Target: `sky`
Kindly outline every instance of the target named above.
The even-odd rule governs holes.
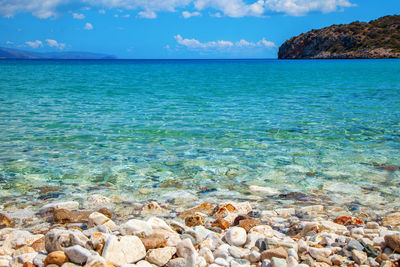
[[[0,0],[0,47],[19,49],[30,51],[43,52],[81,51],[110,54],[119,58],[140,59],[172,58],[176,59],[187,58],[276,58],[279,47],[285,40],[313,29],[317,29],[336,24],[349,23],[353,21],[368,21],[386,15],[400,14],[400,0],[187,0]]]

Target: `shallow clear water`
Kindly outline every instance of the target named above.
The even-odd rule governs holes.
[[[400,166],[400,60],[279,61],[275,60],[255,61],[0,61],[0,196],[39,199],[66,197],[70,194],[82,194],[102,190],[111,194],[139,197],[138,189],[147,188],[154,198],[164,192],[200,191],[225,193],[239,197],[249,195],[249,184],[275,188],[281,192],[321,190],[367,202],[373,200],[398,201],[400,197],[400,172],[395,170]],[[44,195],[44,186],[61,186],[62,190]]]

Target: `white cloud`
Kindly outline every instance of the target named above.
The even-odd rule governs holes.
[[[51,47],[54,47],[58,49],[63,50],[65,48],[66,44],[64,43],[59,43],[55,40],[51,39],[46,39],[47,45]]]
[[[125,18],[130,18],[130,14],[126,14],[121,17]]]
[[[210,14],[232,17],[237,17],[252,16],[261,17],[270,13],[281,13],[294,16],[305,15],[310,12],[321,12],[326,13],[335,11],[355,5],[348,0],[0,0],[0,16],[11,17],[18,13],[30,13],[39,18],[44,18],[55,17],[61,12],[67,10],[71,11],[80,10],[85,7],[89,7],[128,10],[134,10],[138,11],[138,16],[145,18],[156,18],[158,12],[175,12],[184,9],[182,16],[186,18],[193,16],[197,16],[199,11],[210,9]],[[99,13],[104,14],[105,10],[100,8]],[[194,6],[194,9],[188,10],[188,9]],[[81,16],[84,14],[75,13]]]
[[[204,42],[200,42],[199,40],[195,39],[185,39],[179,34],[174,37],[178,44],[192,50],[210,50],[215,49],[219,50],[224,49],[231,49],[254,48],[273,48],[277,46],[271,41],[268,41],[264,38],[257,42],[250,42],[243,39],[237,42],[228,41],[224,40]]]
[[[179,44],[184,46],[188,48],[198,49],[199,48],[203,49],[214,48],[222,48],[231,47],[235,44],[231,43],[233,42],[221,40],[217,41],[212,41],[204,43],[201,42],[195,39],[186,39],[182,38],[182,36],[178,34],[179,35],[174,36],[174,37],[178,43]]]
[[[42,41],[38,40],[34,41],[28,41],[24,43],[26,44],[32,48],[44,47],[43,46],[43,45]]]
[[[183,11],[182,14],[182,15],[184,18],[188,18],[196,16],[201,16],[201,13],[196,11],[194,12]]]
[[[258,0],[251,4],[247,4],[241,0],[196,0],[194,4],[196,9],[203,10],[207,8],[211,8],[221,12],[226,16],[233,17],[256,16],[262,16],[265,10],[264,7],[264,0]]]
[[[58,15],[56,11],[58,7],[65,5],[65,1],[61,0],[2,0],[0,3],[0,15],[6,17],[13,17],[15,14],[27,12],[39,18],[47,18]]]
[[[325,13],[333,12],[346,7],[356,6],[348,0],[265,0],[265,5],[266,9],[275,12],[279,12],[294,16],[300,16],[305,15],[310,12],[317,11]]]
[[[12,42],[7,40],[6,43],[7,45],[11,45],[15,43]]]
[[[91,23],[87,22],[84,27],[85,30],[93,30],[93,25]]]
[[[73,13],[72,15],[74,19],[76,19],[81,20],[86,18],[84,14],[77,13]]]
[[[153,19],[157,18],[157,14],[153,11],[152,11],[146,10],[148,11],[142,11],[138,13],[138,16],[142,18]]]

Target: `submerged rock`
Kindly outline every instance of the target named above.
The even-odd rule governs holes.
[[[75,201],[67,201],[65,202],[55,202],[44,205],[39,211],[40,214],[44,214],[50,212],[61,209],[70,210],[77,210],[79,207],[79,203]]]
[[[395,227],[400,226],[400,212],[394,212],[396,213],[392,213],[383,218],[382,222],[383,224],[383,226],[390,226]]]
[[[55,224],[56,223],[74,223],[87,222],[89,217],[91,213],[90,211],[72,211],[64,209],[57,209],[59,210],[55,210],[53,216]]]

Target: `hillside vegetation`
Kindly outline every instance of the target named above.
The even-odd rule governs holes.
[[[356,21],[349,24],[341,25],[334,25],[318,30],[313,30],[304,34],[292,38],[284,43],[279,49],[278,58],[283,59],[331,58],[400,58],[400,15],[392,15],[379,18],[368,23]]]

